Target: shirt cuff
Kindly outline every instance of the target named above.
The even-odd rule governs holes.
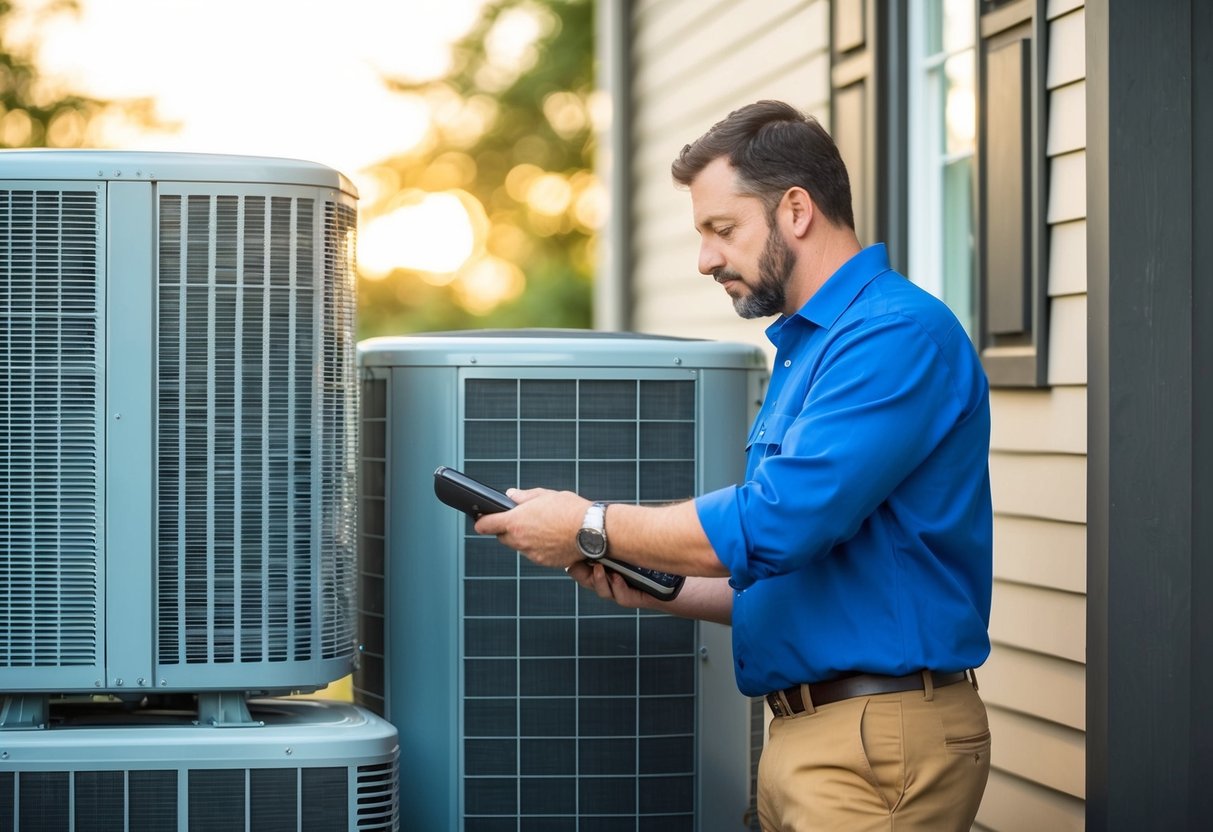
[[[754,583],[754,578],[748,574],[749,559],[746,535],[741,521],[740,490],[738,486],[728,486],[695,498],[695,506],[701,524],[718,558],[730,572],[730,585],[736,590],[742,590]]]

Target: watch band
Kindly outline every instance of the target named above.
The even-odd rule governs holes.
[[[582,527],[577,533],[576,542],[579,550],[584,557],[594,560],[602,558],[607,553],[607,538],[605,528],[605,520],[606,502],[594,502],[587,510],[583,520]]]

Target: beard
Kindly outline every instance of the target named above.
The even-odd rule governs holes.
[[[769,227],[767,240],[758,264],[758,277],[753,286],[746,282],[739,273],[721,268],[713,272],[714,279],[721,283],[730,280],[736,280],[749,288],[748,294],[731,298],[736,312],[743,319],[766,317],[783,312],[786,304],[786,288],[796,262],[795,253],[774,227]]]

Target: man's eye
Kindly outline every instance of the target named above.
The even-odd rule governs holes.
[[[734,230],[732,226],[729,226],[716,229],[715,233],[719,236],[723,238],[727,238],[731,235]]]

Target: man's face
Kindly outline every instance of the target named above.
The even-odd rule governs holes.
[[[786,311],[786,288],[796,261],[795,253],[775,227],[762,202],[756,197],[738,193],[734,170],[722,156],[703,169],[690,186],[696,227],[701,236],[699,267],[701,273],[712,276],[731,297],[736,311],[743,318],[765,317]]]

